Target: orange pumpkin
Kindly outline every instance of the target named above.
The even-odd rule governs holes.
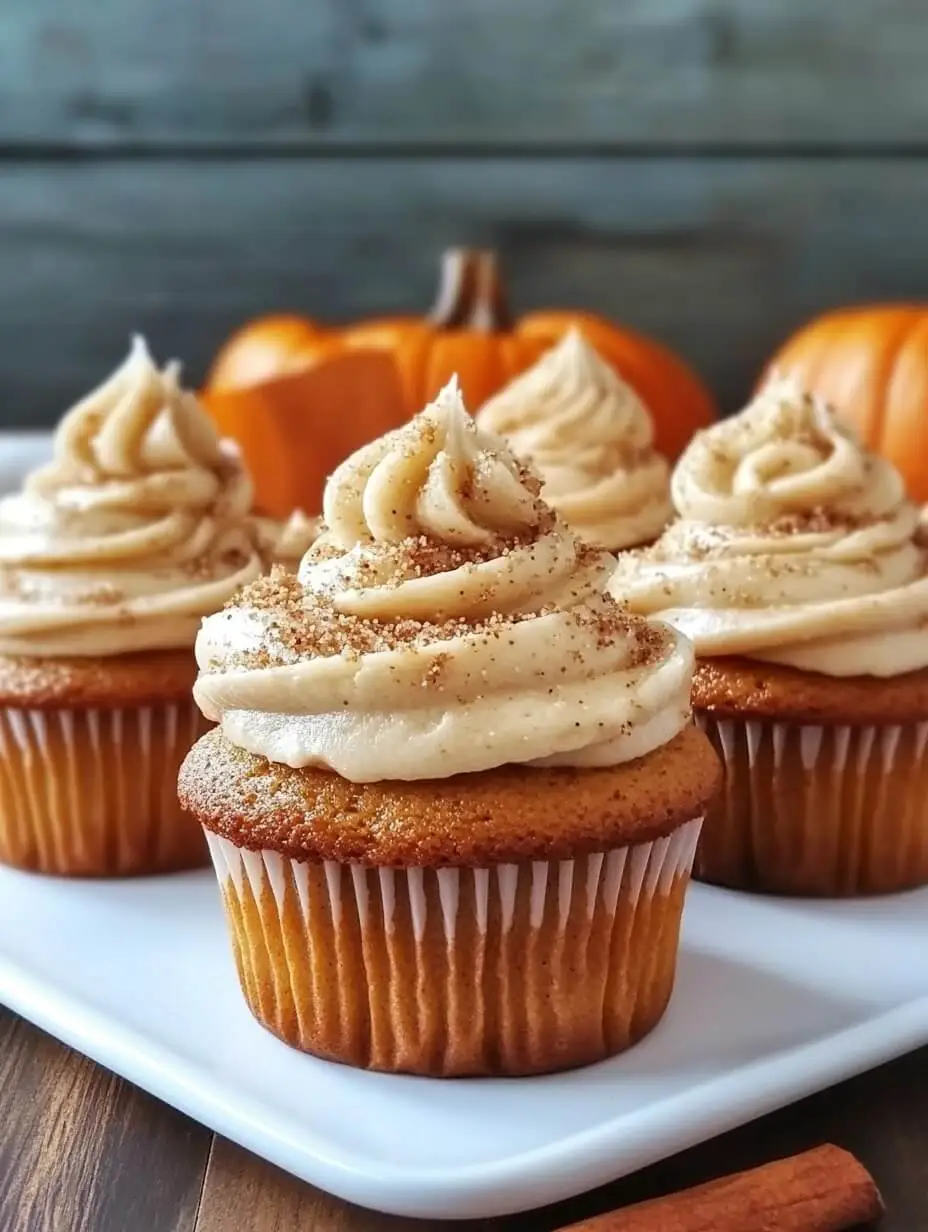
[[[535,312],[514,321],[509,314],[495,253],[457,249],[444,253],[440,287],[434,308],[425,318],[402,316],[364,321],[339,329],[327,330],[304,320],[305,333],[299,334],[300,317],[264,318],[243,329],[220,353],[207,385],[211,389],[254,371],[264,371],[276,347],[286,371],[316,363],[322,357],[359,347],[389,350],[395,361],[404,387],[408,415],[417,412],[456,373],[467,405],[474,412],[496,391],[530,365],[571,327],[576,325],[644,400],[655,419],[657,449],[674,459],[696,430],[716,418],[716,404],[698,377],[679,357],[657,342],[594,314],[576,311]]]
[[[425,318],[396,317],[357,323],[345,332],[348,345],[384,347],[394,355],[412,414],[421,408],[456,374],[466,407],[475,412],[489,397],[534,362],[546,347],[545,340],[523,334],[510,316],[494,253],[452,249],[443,255],[441,280],[435,305]]]
[[[320,513],[323,487],[328,474],[348,455],[367,442],[405,420],[405,401],[395,364],[387,353],[358,350],[321,359],[315,366],[241,388],[207,388],[201,399],[222,433],[237,440],[254,479],[256,511],[283,519],[298,507],[312,515]]]
[[[928,305],[905,304],[863,306],[830,312],[806,325],[791,337],[776,354],[767,369],[793,375],[802,386],[826,399],[857,432],[869,447],[886,456],[902,472],[914,500],[928,501]]]
[[[307,356],[314,362],[328,351],[335,349],[335,344],[326,336],[326,331],[308,319],[294,315],[279,314],[260,318],[247,324],[231,336],[216,355],[207,378],[207,389],[213,390],[238,388],[254,385],[310,366]]]

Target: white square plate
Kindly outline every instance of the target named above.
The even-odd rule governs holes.
[[[239,993],[212,872],[127,882],[84,882],[42,878],[0,869],[0,1000],[81,1051],[225,1135],[308,1181],[359,1204],[412,1216],[450,1218],[490,1216],[543,1205],[606,1182],[928,1041],[928,890],[880,900],[828,904],[754,898],[694,885],[688,899],[676,992],[665,1019],[651,1036],[623,1057],[587,1069],[544,1078],[445,1082],[356,1072],[294,1053],[254,1023]],[[50,453],[49,435],[0,435],[0,492]]]
[[[523,1080],[427,1080],[354,1071],[291,1051],[254,1022],[239,993],[212,872],[124,882],[66,881],[0,870],[0,1000],[76,1048],[235,1141],[324,1189],[362,1205],[407,1215],[440,1218],[492,1216],[548,1203],[608,1181],[928,1041],[928,891],[849,904],[759,899],[695,885],[688,900],[676,993],[659,1029],[622,1058],[566,1074]]]

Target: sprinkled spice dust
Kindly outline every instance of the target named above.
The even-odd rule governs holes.
[[[183,565],[182,571],[185,576],[194,581],[209,581],[226,574],[234,574],[245,567],[251,557],[242,548],[234,547],[219,552],[209,553]]]
[[[26,603],[37,601],[45,606],[72,607],[112,607],[127,602],[129,596],[112,583],[104,581],[88,585],[86,589],[66,594],[48,594],[39,580],[29,581],[16,570],[4,569],[0,571],[0,593],[3,597]]]
[[[778,537],[788,537],[799,534],[816,534],[849,533],[868,525],[875,524],[877,520],[859,517],[818,506],[802,513],[785,514],[771,522],[765,529],[766,533]]]
[[[475,567],[532,547],[537,542],[541,532],[551,530],[550,526],[533,528],[533,533],[525,536],[493,537],[483,544],[471,546],[461,546],[438,542],[424,535],[408,537],[395,543],[378,543],[375,551],[362,543],[360,552],[351,557],[351,572],[362,585],[396,588],[409,581]],[[344,558],[345,553],[331,542],[323,540],[312,547],[308,558],[310,563],[321,563]],[[345,585],[344,579],[336,573],[330,586],[333,592]]]
[[[426,668],[422,682],[422,688],[434,688],[439,690],[443,688],[442,679],[450,656],[444,653],[440,653],[433,656]]]
[[[105,607],[122,603],[126,601],[127,597],[125,593],[112,584],[103,582],[84,592],[71,596],[68,601],[73,604]]]
[[[783,515],[769,523],[740,526],[724,526],[707,523],[679,521],[673,524],[655,544],[637,551],[636,558],[653,562],[686,558],[697,561],[723,559],[731,555],[731,546],[753,538],[762,541],[786,541],[801,535],[844,535],[891,520],[861,517],[817,507],[806,512]],[[774,554],[764,553],[765,559],[772,562],[770,567],[786,574],[800,570],[799,561],[786,559],[778,563]]]
[[[279,658],[267,649],[237,653],[227,666],[254,669],[296,659],[340,656],[350,658],[373,653],[420,648],[462,637],[490,642],[509,641],[512,630],[523,623],[554,614],[560,609],[542,606],[534,610],[511,613],[493,612],[479,619],[460,617],[438,620],[364,618],[338,611],[330,597],[306,590],[295,575],[276,565],[270,574],[247,585],[225,608],[244,607],[268,613],[268,644],[279,648]],[[667,636],[661,628],[631,615],[625,606],[603,595],[593,604],[580,603],[569,609],[570,623],[562,636],[569,640],[572,631],[581,631],[587,646],[591,640],[598,649],[605,649],[621,640],[629,646],[630,667],[659,662],[666,652]],[[438,680],[445,664],[439,655],[427,671]],[[580,556],[597,556],[596,550],[583,547]]]

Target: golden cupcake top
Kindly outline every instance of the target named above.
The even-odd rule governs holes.
[[[463,791],[457,778],[358,784],[321,769],[291,769],[234,748],[215,727],[195,744],[184,761],[179,784],[182,804],[209,830],[248,850],[273,850],[296,860],[353,862],[382,867],[470,867],[566,859],[664,839],[703,814],[720,786],[721,766],[708,741],[691,724],[648,757],[619,765],[570,770],[529,766],[501,766],[471,777]]]
[[[686,722],[692,662],[690,647],[666,627],[635,618],[602,592],[615,558],[578,540],[540,499],[540,482],[498,439],[475,426],[454,383],[414,420],[358,451],[333,473],[324,496],[325,528],[294,576],[278,572],[247,587],[225,611],[205,620],[197,645],[197,701],[235,746],[287,765],[327,767],[354,781],[441,778],[509,763],[606,765],[638,757],[672,738]]]
[[[928,666],[928,551],[919,527],[919,511],[907,498],[902,479],[891,463],[865,449],[824,403],[783,378],[772,380],[740,414],[698,433],[680,459],[672,477],[672,496],[679,516],[652,548],[620,560],[610,588],[639,612],[660,615],[694,639],[698,655],[742,655],[836,676],[891,676]]]
[[[543,479],[545,501],[585,540],[617,550],[656,538],[671,517],[667,461],[653,449],[654,428],[650,413],[636,393],[592,347],[579,330],[573,329],[534,365],[487,402],[477,415],[479,425],[505,437],[514,453],[530,461]]]
[[[261,565],[250,520],[251,484],[232,445],[221,441],[194,396],[180,386],[178,365],[156,368],[142,339],[136,338],[122,367],[64,416],[54,436],[52,461],[28,476],[20,492],[0,500],[0,653],[37,656],[108,655],[192,646],[201,617],[223,604],[242,585],[258,575]]]

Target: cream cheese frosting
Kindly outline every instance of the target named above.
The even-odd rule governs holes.
[[[295,510],[285,522],[269,517],[255,516],[254,520],[260,553],[268,565],[277,563],[295,572],[302,558],[318,537],[320,530],[320,519],[308,516],[301,510]]]
[[[561,524],[539,497],[540,483],[497,438],[477,428],[453,383],[419,417],[355,453],[333,473],[324,495],[324,533],[304,558],[296,578],[279,572],[246,588],[235,603],[205,620],[195,648],[201,672],[194,693],[201,708],[237,746],[293,767],[326,767],[355,782],[437,778],[512,763],[603,765],[637,758],[671,739],[688,721],[693,649],[669,627],[633,617],[602,592],[615,561],[607,552],[587,546]]]
[[[643,401],[586,340],[579,330],[573,328],[531,368],[521,375],[486,403],[476,417],[481,426],[506,438],[513,452],[531,462],[544,480],[543,498],[582,539],[616,550],[654,540],[671,518],[668,461],[653,449],[653,421]]]
[[[672,478],[672,495],[679,517],[652,548],[620,560],[609,589],[638,612],[658,615],[694,639],[698,656],[735,655],[764,660],[834,676],[894,676],[928,666],[928,548],[917,509],[906,497],[903,481],[890,462],[867,451],[822,402],[781,377],[769,382],[745,411],[697,434],[679,461]]]
[[[193,646],[200,620],[261,571],[255,531],[249,519],[252,487],[235,448],[220,439],[193,395],[180,387],[178,365],[156,368],[142,339],[136,338],[122,367],[66,414],[55,433],[52,461],[28,476],[21,491],[0,500],[0,653],[37,656],[102,655]]]

